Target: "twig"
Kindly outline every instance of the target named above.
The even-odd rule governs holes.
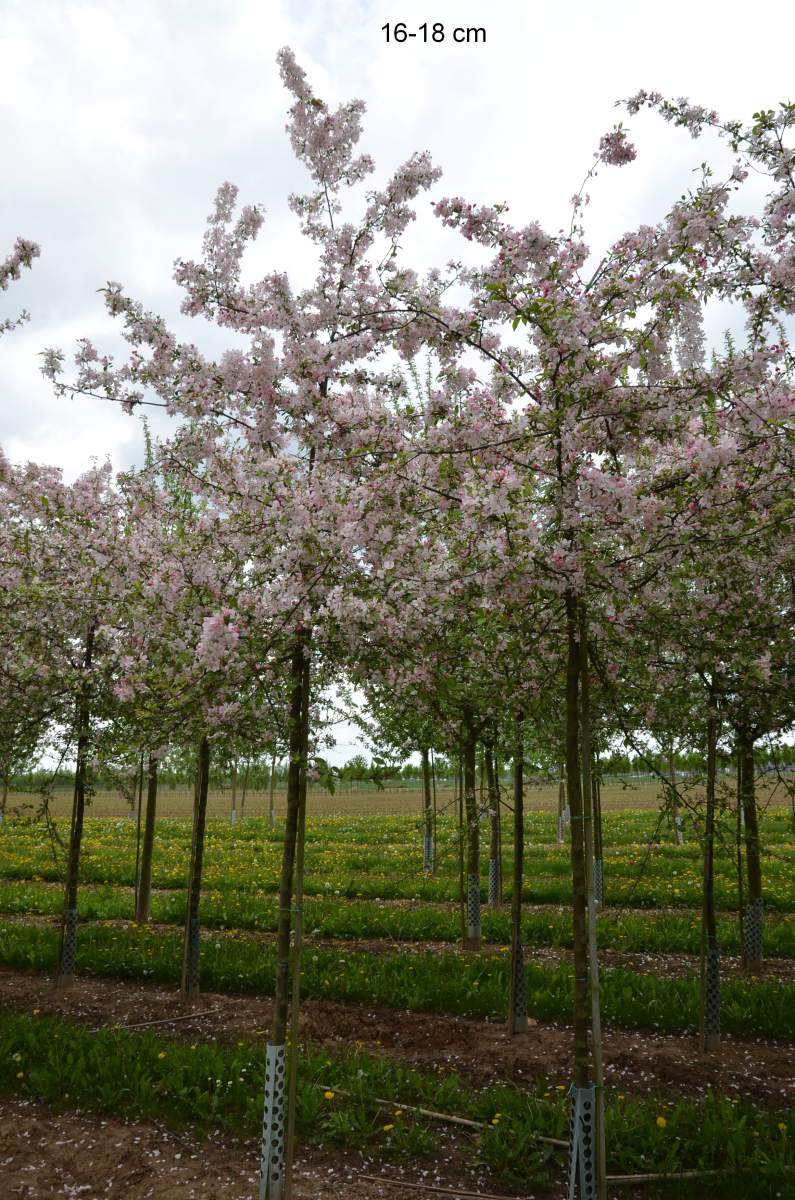
[[[714,1169],[712,1170],[698,1170],[681,1172],[637,1174],[629,1175],[607,1175],[606,1179],[609,1184],[631,1184],[672,1180],[691,1179],[720,1175],[725,1173]]]
[[[371,1103],[390,1108],[414,1112],[430,1118],[460,1125],[479,1130],[487,1130],[491,1127],[481,1122],[455,1115],[445,1114],[418,1106],[404,1103],[400,1101],[388,1100],[375,1097],[368,1097]],[[537,1140],[556,1146],[567,1148],[569,1143],[563,1140],[545,1137],[534,1133]],[[351,1092],[339,1088],[329,1087],[323,1084],[315,1085],[323,1090],[346,1096],[352,1096]]]
[[[436,1193],[468,1200],[517,1200],[519,1198],[458,1189],[380,1176],[358,1175],[357,1178],[365,1181]]]
[[[107,1029],[137,1029],[157,1025],[174,1023],[175,1022],[195,1019],[220,1012],[222,1008],[216,1008],[211,1010],[206,1010],[196,1013],[189,1013],[169,1018],[152,1020],[131,1024],[124,1024],[112,1026],[102,1025],[91,1030],[91,1032],[98,1032]]]

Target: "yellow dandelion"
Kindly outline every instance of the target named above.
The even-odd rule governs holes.
[[[332,1101],[335,1097],[335,1092],[328,1090],[324,1092],[324,1099],[328,1101]]]
[[[667,1124],[666,1118],[662,1116],[658,1116],[656,1119],[656,1125],[660,1128],[665,1128]]]
[[[384,1132],[388,1132],[394,1129],[394,1124],[388,1123],[383,1126],[383,1130]]]

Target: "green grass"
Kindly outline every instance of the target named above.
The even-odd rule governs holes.
[[[307,997],[490,1019],[504,1019],[507,989],[507,956],[465,956],[449,953],[372,953],[307,946],[303,961],[303,992]],[[699,988],[696,978],[670,979],[618,969],[605,969],[602,974],[602,1014],[606,1024],[665,1032],[686,1032],[697,1028]],[[87,974],[177,984],[180,978],[182,941],[179,933],[101,926],[83,926],[78,937],[77,969]],[[272,995],[275,976],[274,946],[246,935],[214,934],[202,942],[202,986],[209,991]],[[779,1038],[795,1038],[795,985],[731,978],[722,986],[722,1026],[725,1032]],[[527,966],[528,1012],[538,1020],[567,1022],[571,1019],[572,977],[570,966]],[[19,968],[52,969],[59,935],[55,930],[0,922],[0,964]]]
[[[309,897],[304,906],[304,926],[311,935],[342,940],[378,939],[414,942],[456,942],[460,937],[460,919],[457,909],[418,903],[406,906],[339,898],[333,900]],[[675,953],[697,955],[700,950],[701,924],[697,915],[665,911],[644,915],[608,910],[599,916],[599,947],[638,953]],[[202,924],[207,928],[228,928],[275,932],[278,912],[276,897],[229,891],[204,895],[201,904]],[[23,884],[0,883],[0,913],[59,916],[63,903],[62,890],[52,885],[28,882]],[[528,946],[568,948],[572,945],[571,912],[547,906],[544,910],[525,912],[523,924],[524,941]],[[134,895],[106,884],[84,886],[78,896],[78,912],[86,920],[131,920],[134,908]],[[770,957],[795,957],[795,922],[790,917],[768,916],[765,927],[765,953]],[[181,890],[157,892],[152,897],[152,921],[159,923],[184,923],[186,908],[186,892]],[[510,940],[510,921],[507,905],[499,908],[484,907],[482,914],[483,937],[486,942],[505,946]],[[740,954],[741,944],[736,916],[718,920],[718,940],[724,954]]]
[[[439,874],[429,878],[421,872],[421,828],[414,816],[364,818],[317,817],[308,821],[305,894],[319,898],[456,900],[457,896],[457,830],[449,817],[439,822]],[[700,853],[696,840],[677,848],[662,830],[658,847],[648,849],[657,825],[655,814],[624,812],[605,816],[605,865],[606,899],[609,904],[639,907],[698,907],[701,893]],[[207,892],[260,896],[273,895],[277,888],[281,851],[281,833],[257,818],[233,827],[218,818],[208,821],[204,882]],[[87,819],[80,878],[84,883],[133,886],[135,877],[135,823],[121,819]],[[530,814],[528,821],[524,899],[534,904],[566,904],[571,896],[569,849],[552,844],[554,828],[550,814]],[[0,880],[60,881],[64,864],[54,854],[41,824],[14,817],[0,827]],[[766,906],[770,911],[795,912],[795,894],[791,886],[795,855],[785,813],[778,810],[765,813],[762,822]],[[157,888],[184,889],[188,869],[190,825],[186,820],[170,819],[158,823],[152,880]],[[738,900],[728,815],[723,821],[716,863],[716,903],[720,909],[736,909]],[[510,831],[505,825],[504,862],[510,862]],[[485,873],[488,830],[482,825]]]
[[[90,1031],[58,1019],[2,1015],[0,1019],[0,1092],[48,1102],[57,1108],[78,1106],[135,1119],[160,1120],[178,1128],[189,1125],[199,1133],[217,1129],[238,1137],[254,1137],[260,1130],[265,1049],[254,1045],[195,1044],[117,1030]],[[316,1143],[353,1145],[382,1156],[425,1157],[437,1148],[439,1130],[399,1106],[413,1104],[480,1121],[486,1126],[473,1145],[473,1154],[511,1185],[531,1178],[538,1185],[554,1151],[537,1140],[538,1135],[565,1139],[568,1122],[565,1082],[538,1083],[528,1092],[506,1085],[474,1090],[451,1072],[420,1072],[357,1051],[330,1056],[309,1048],[301,1051],[296,1122],[300,1139]],[[743,1196],[772,1197],[792,1169],[795,1114],[778,1114],[708,1095],[701,1101],[660,1102],[644,1098],[607,1096],[606,1134],[609,1172],[712,1170],[743,1173]],[[374,1104],[374,1096],[392,1101],[387,1109]],[[698,1184],[701,1196],[712,1184]]]

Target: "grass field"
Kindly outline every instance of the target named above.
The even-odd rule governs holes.
[[[371,786],[342,782],[333,795],[319,786],[309,786],[308,812],[315,815],[393,815],[421,812],[423,802],[419,784],[377,790]],[[638,781],[613,779],[606,780],[602,790],[602,805],[605,812],[631,810],[654,810],[660,806],[661,788],[658,781],[642,779]],[[188,817],[192,810],[193,794],[191,789],[161,787],[158,798],[158,813],[165,817]],[[525,788],[525,804],[530,811],[556,812],[558,805],[558,784],[548,782],[530,783]],[[91,798],[91,814],[100,817],[127,817],[131,811],[127,802],[119,792],[100,791]],[[787,808],[791,803],[784,787],[770,780],[761,782],[758,789],[760,805]],[[208,815],[221,817],[230,813],[231,789],[210,789],[208,800]],[[268,810],[268,793],[264,789],[247,792],[245,803],[245,814],[252,817],[265,815]],[[8,808],[34,812],[41,800],[37,795],[11,791],[8,798]],[[72,795],[69,789],[55,791],[50,808],[55,817],[66,817],[71,811]],[[441,813],[450,810],[455,804],[454,788],[445,786],[437,788],[437,808]],[[275,809],[277,816],[283,817],[286,805],[285,787],[275,788]],[[733,777],[727,774],[722,782],[729,793],[734,787]],[[503,797],[510,799],[510,781],[503,779]],[[693,798],[698,799],[699,791],[696,787]],[[236,800],[240,806],[240,792]]]
[[[303,1153],[357,1152],[422,1176],[434,1163],[440,1185],[466,1177],[482,1192],[527,1195],[528,1177],[539,1199],[561,1195],[563,1158],[545,1138],[565,1138],[572,990],[569,846],[557,844],[557,788],[529,788],[527,792],[524,932],[530,1033],[514,1039],[504,1037],[510,888],[506,879],[502,904],[483,908],[484,951],[461,952],[458,900],[458,830],[448,792],[440,792],[436,873],[423,873],[419,791],[311,793],[307,829],[302,1045],[297,1118]],[[141,929],[132,922],[137,828],[120,797],[98,795],[86,822],[79,897],[78,984],[73,994],[54,995],[49,979],[58,943],[69,797],[54,803],[55,831],[14,803],[0,831],[0,1091],[31,1103],[82,1108],[106,1119],[121,1113],[215,1136],[251,1136],[261,1116],[262,1056],[275,980],[276,891],[282,850],[283,792],[278,795],[275,828],[261,815],[265,796],[249,796],[246,819],[230,824],[227,794],[214,794],[207,828],[202,901],[202,989],[211,993],[194,1020],[178,999],[190,840],[190,795],[163,789],[155,845],[151,926]],[[606,904],[599,921],[603,1018],[606,1026],[608,1161],[616,1172],[728,1171],[732,1179],[699,1178],[698,1191],[669,1189],[667,1196],[784,1197],[792,1180],[794,1132],[788,1066],[795,1044],[795,838],[785,796],[765,794],[761,819],[768,963],[760,979],[740,971],[735,811],[719,813],[715,867],[719,938],[724,955],[721,1050],[714,1056],[698,1055],[701,858],[698,822],[685,813],[686,844],[677,847],[668,820],[659,821],[656,785],[627,788],[612,784],[603,791]],[[476,1123],[478,1135],[436,1126],[412,1104]],[[137,1019],[166,1021],[163,1034],[103,1027]],[[489,826],[482,822],[482,897],[485,902]],[[505,871],[513,848],[510,813],[502,823]]]

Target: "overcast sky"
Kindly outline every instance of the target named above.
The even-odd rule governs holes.
[[[568,200],[579,186],[601,135],[619,119],[613,102],[643,87],[717,108],[724,116],[742,118],[795,96],[792,55],[795,20],[785,0],[759,0],[754,4],[708,0],[671,0],[663,6],[608,0],[564,0],[560,3],[383,0],[124,0],[0,0],[0,259],[20,234],[41,243],[42,255],[22,280],[0,296],[0,319],[27,307],[31,323],[0,340],[0,443],[11,460],[35,459],[60,465],[68,478],[107,455],[120,468],[141,460],[141,424],[96,400],[57,401],[39,372],[38,354],[46,345],[71,349],[77,336],[88,336],[109,350],[119,345],[96,290],[111,278],[193,340],[214,346],[178,314],[179,294],[171,279],[173,259],[196,256],[215,189],[225,179],[238,184],[242,202],[263,204],[267,218],[255,252],[257,267],[303,271],[307,265],[285,202],[290,190],[304,190],[305,175],[292,156],[284,128],[287,102],[274,61],[279,47],[291,45],[317,93],[332,104],[357,96],[367,103],[362,147],[376,160],[378,182],[415,150],[428,149],[444,174],[433,195],[459,194],[482,204],[508,200],[516,223],[536,218],[553,233],[569,222]],[[634,120],[638,159],[622,169],[605,170],[590,188],[589,239],[601,248],[630,225],[656,219],[688,185],[708,149],[646,114]],[[420,267],[461,250],[453,235],[441,235],[425,201],[405,258]],[[444,44],[387,43],[381,28],[386,21],[445,23]],[[486,43],[454,45],[456,26],[486,28]]]

